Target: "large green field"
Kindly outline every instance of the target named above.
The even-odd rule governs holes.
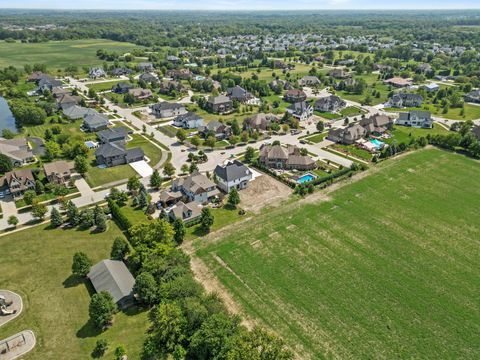
[[[290,203],[280,208],[271,209],[247,223],[241,224],[231,233],[213,241],[204,240],[196,242],[197,252],[247,314],[280,334],[302,358],[381,359],[480,359],[480,301],[480,218],[478,214],[480,199],[480,163],[464,156],[435,149],[426,149],[379,164],[372,173],[327,195],[319,193],[316,201]]]
[[[148,326],[147,312],[135,313],[134,309],[127,313],[116,313],[112,327],[100,334],[89,321],[88,309],[90,294],[93,290],[91,284],[79,282],[71,276],[71,266],[73,254],[78,251],[84,251],[95,263],[109,257],[111,246],[115,237],[122,234],[115,224],[109,221],[109,228],[105,233],[91,234],[87,231],[55,229],[51,230],[42,225],[5,236],[0,238],[0,289],[9,289],[21,295],[24,303],[23,312],[14,320],[0,328],[0,340],[26,329],[33,330],[38,340],[34,350],[22,358],[26,360],[37,359],[76,359],[80,360],[89,359],[97,339],[108,339],[109,349],[106,359],[113,359],[113,351],[120,344],[125,345],[129,358],[139,359],[145,332]]]
[[[133,44],[102,39],[90,39],[88,40],[52,41],[44,43],[8,43],[0,40],[0,68],[6,67],[11,65],[19,67],[28,64],[45,64],[49,70],[68,67],[69,66],[89,66],[102,65],[103,61],[95,56],[98,49],[104,49],[110,52],[114,51],[120,54],[130,51],[138,46]]]

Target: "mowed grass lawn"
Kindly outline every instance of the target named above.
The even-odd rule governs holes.
[[[33,330],[37,339],[36,347],[32,352],[21,358],[26,360],[37,359],[89,359],[97,339],[108,339],[109,349],[105,359],[113,359],[113,351],[120,344],[125,345],[130,359],[139,359],[145,332],[148,326],[147,312],[135,313],[135,308],[129,313],[116,313],[112,327],[100,334],[89,322],[88,308],[93,287],[77,281],[71,275],[71,266],[73,254],[78,251],[84,251],[95,263],[109,256],[114,237],[122,235],[116,224],[109,222],[107,231],[100,234],[91,234],[87,231],[47,229],[42,225],[5,236],[0,238],[1,257],[0,266],[0,288],[12,290],[22,296],[24,308],[19,317],[0,328],[0,340],[25,329]]]
[[[103,49],[112,52],[123,54],[132,50],[138,46],[130,43],[120,42],[102,39],[88,39],[84,40],[50,41],[43,43],[7,43],[0,40],[0,68],[11,66],[22,67],[26,64],[44,64],[50,69],[65,68],[69,66],[102,66],[102,60],[96,57],[96,50]]]
[[[480,163],[464,156],[429,148],[380,164],[377,172],[333,192],[329,201],[299,204],[295,203],[269,211],[247,223],[241,224],[231,233],[213,242],[197,241],[197,256],[201,257],[248,314],[280,334],[303,358],[378,359],[446,359],[451,358],[480,359],[480,299],[480,218],[478,214],[480,199]]]

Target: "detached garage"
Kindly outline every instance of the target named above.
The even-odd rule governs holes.
[[[87,276],[97,292],[106,291],[112,296],[118,307],[122,310],[132,305],[134,301],[133,288],[136,281],[124,263],[121,261],[105,259],[93,266]]]

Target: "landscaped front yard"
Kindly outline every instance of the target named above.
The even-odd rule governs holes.
[[[426,129],[410,127],[396,125],[392,131],[391,130],[392,137],[384,140],[386,143],[391,144],[394,140],[398,144],[402,142],[408,144],[412,138],[426,137],[428,134],[432,135],[441,134],[445,134],[449,132],[442,126],[436,123],[434,123],[433,129]]]
[[[113,359],[113,350],[121,344],[125,346],[129,359],[139,359],[145,334],[149,324],[146,310],[138,313],[135,307],[126,313],[120,312],[115,315],[113,327],[101,333],[95,329],[89,321],[88,308],[93,288],[87,280],[79,281],[70,275],[73,254],[78,251],[84,251],[95,263],[110,256],[110,252],[114,237],[123,235],[115,224],[109,220],[107,232],[92,234],[87,231],[51,229],[44,225],[37,226],[27,230],[0,237],[1,258],[0,265],[0,288],[12,290],[22,296],[24,308],[22,314],[16,319],[0,328],[0,340],[25,329],[32,329],[37,339],[36,345],[32,352],[21,358],[26,360],[43,359],[61,359],[82,360],[91,358],[91,353],[98,339],[107,339],[109,347],[104,359]]]
[[[480,119],[480,106],[473,105],[469,104],[464,104],[464,115],[461,115],[462,108],[454,108],[450,107],[447,113],[443,113],[443,108],[440,106],[436,106],[432,104],[425,104],[420,108],[406,108],[402,109],[394,108],[386,108],[385,111],[398,112],[407,112],[411,110],[431,111],[432,115],[437,116],[443,118],[455,120],[473,120]]]

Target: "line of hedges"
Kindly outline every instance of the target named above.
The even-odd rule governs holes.
[[[132,224],[128,218],[122,211],[121,209],[115,201],[109,198],[107,201],[110,210],[113,218],[114,218],[122,229],[127,230],[132,226]]]

